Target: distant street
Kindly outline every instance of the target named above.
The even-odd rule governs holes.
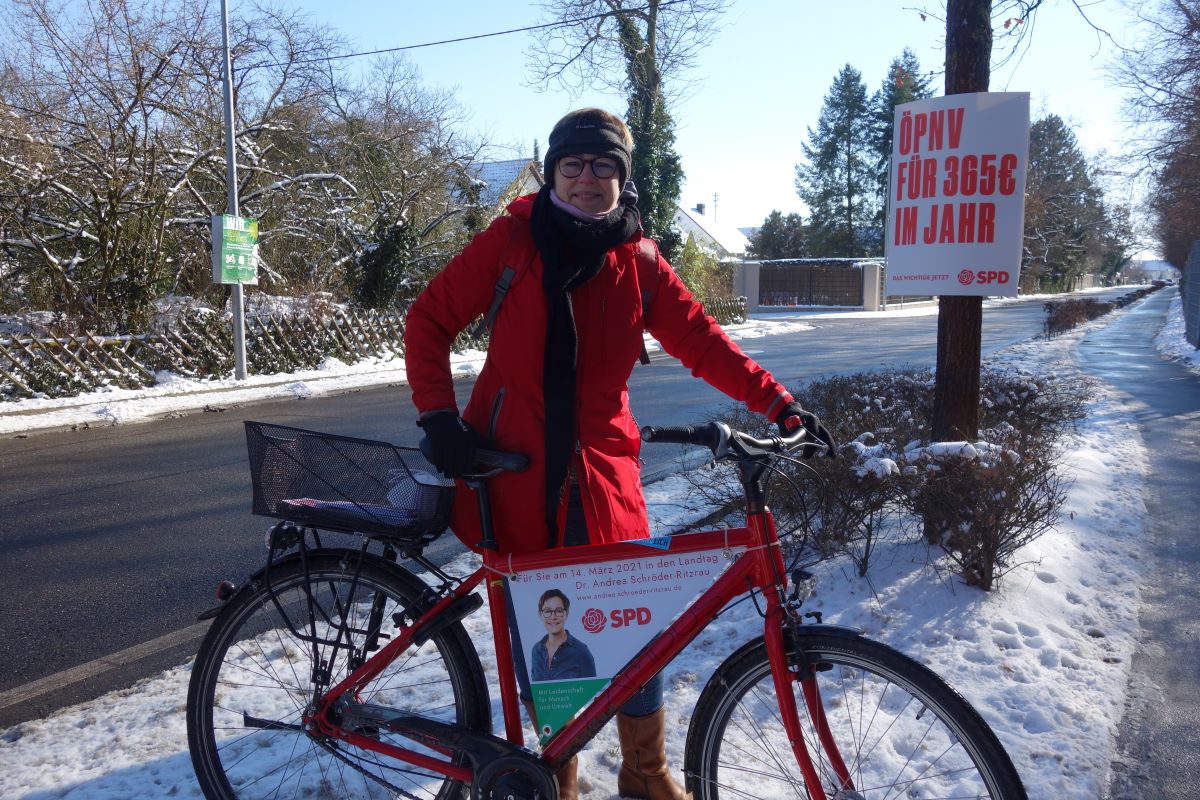
[[[195,653],[195,615],[215,603],[213,590],[220,579],[239,581],[261,564],[268,519],[251,516],[242,420],[252,419],[402,443],[416,443],[418,431],[407,385],[400,384],[305,400],[289,399],[130,425],[0,440],[0,472],[5,478],[0,506],[0,580],[6,589],[0,602],[7,646],[0,651],[0,693],[75,667],[83,678],[30,690],[29,699],[0,708],[0,727],[130,683]],[[935,358],[936,318],[880,315],[869,319],[812,319],[813,331],[744,340],[741,346],[789,385],[812,378],[909,365],[931,366]],[[680,424],[710,416],[729,402],[671,359],[658,356],[650,367],[636,367],[630,384],[634,411],[641,424]],[[1044,316],[1041,302],[1035,301],[984,310],[984,354],[1039,334]],[[675,457],[675,448],[648,448],[644,453],[651,468]],[[436,544],[443,558],[458,550],[449,535]],[[459,384],[460,401],[465,401],[469,382]]]

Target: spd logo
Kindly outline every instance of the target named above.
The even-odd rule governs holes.
[[[601,632],[607,624],[607,620],[604,614],[600,609],[594,608],[589,608],[582,617],[581,623],[585,631],[594,634]]]
[[[1008,283],[1011,275],[1007,272],[992,270],[982,270],[977,272],[967,269],[963,269],[958,275],[958,281],[964,286],[973,283],[1002,285]]]
[[[611,611],[609,616],[613,628],[640,626],[649,624],[651,620],[651,613],[650,609],[643,607],[633,608],[615,609]]]
[[[581,623],[585,631],[592,634],[601,633],[610,623],[613,629],[647,625],[651,623],[652,617],[651,609],[645,607],[614,609],[606,615],[600,609],[590,608],[583,615]]]

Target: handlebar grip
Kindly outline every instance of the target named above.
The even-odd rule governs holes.
[[[477,464],[506,471],[521,472],[528,468],[529,458],[524,455],[516,453],[477,448],[475,452],[475,460]],[[418,444],[420,450],[427,460],[432,462],[431,455],[432,442],[427,437],[423,437]]]
[[[484,449],[477,449],[476,458],[479,463],[507,471],[520,472],[524,471],[529,466],[529,458],[522,454]]]
[[[715,423],[709,423],[699,426],[666,426],[660,427],[646,426],[641,429],[641,440],[650,443],[670,443],[687,444],[714,448],[719,444],[721,435],[719,426]]]

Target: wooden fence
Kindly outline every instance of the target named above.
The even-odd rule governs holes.
[[[226,376],[233,368],[233,342],[227,319],[219,314],[185,317],[163,331],[140,335],[112,336],[79,335],[48,338],[20,337],[0,339],[0,399],[70,396],[103,387],[138,388],[155,384],[157,374],[163,371],[198,378]],[[246,319],[247,361],[251,373],[269,374],[316,368],[328,357],[352,363],[371,357],[401,356],[403,352],[403,323],[400,314],[337,310],[325,316],[295,315],[250,316]]]
[[[159,373],[167,372],[199,379],[230,375],[234,364],[232,335],[227,317],[213,313],[193,313],[161,331],[139,335],[113,336],[82,335],[47,338],[23,337],[0,338],[0,401],[27,398],[72,396],[104,387],[137,388],[155,385]],[[403,314],[347,310],[337,307],[327,314],[263,315],[246,318],[247,366],[252,374],[277,374],[317,368],[329,357],[351,364],[369,358],[403,357]],[[723,324],[746,321],[745,298],[706,302],[706,310]],[[486,340],[473,340],[465,333],[456,338],[453,349],[486,348]]]

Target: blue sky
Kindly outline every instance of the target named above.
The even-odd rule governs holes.
[[[891,60],[907,46],[915,51],[924,69],[937,72],[935,87],[942,88],[944,22],[931,16],[923,21],[914,4],[901,0],[734,0],[722,23],[722,30],[701,56],[686,96],[673,107],[686,179],[681,205],[706,204],[722,225],[757,226],[771,210],[804,212],[794,186],[794,167],[802,158],[801,146],[818,117],[824,96],[838,70],[848,62],[860,71],[870,92],[879,88]],[[454,90],[473,127],[497,143],[497,157],[529,155],[535,137],[544,149],[547,132],[563,113],[581,105],[600,105],[622,114],[626,102],[618,96],[589,90],[577,98],[557,89],[541,92],[529,87],[525,52],[534,34],[524,33],[407,51],[427,85]],[[1085,151],[1118,150],[1123,144],[1119,92],[1106,83],[1103,70],[1114,50],[1086,24],[1070,0],[1048,0],[1033,22],[1031,45],[1017,58],[993,71],[991,89],[1031,92],[1033,118],[1055,112],[1072,124]],[[358,50],[382,49],[517,28],[542,22],[537,4],[504,0],[338,0],[292,0],[318,20],[344,33]],[[1128,28],[1127,13],[1116,0],[1101,0],[1086,7],[1089,15],[1120,38]],[[942,3],[925,4],[940,16]]]

